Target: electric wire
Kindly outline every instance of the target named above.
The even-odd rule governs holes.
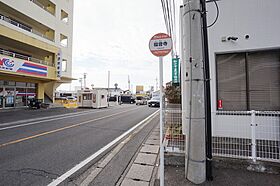
[[[176,32],[177,34],[176,25],[176,11],[175,4],[175,0],[173,0],[173,10],[174,24],[174,46],[173,44],[175,51],[175,52],[176,57],[178,53],[177,52],[177,46],[176,41],[177,43]]]
[[[214,2],[216,8],[216,12],[217,11],[215,20],[212,22],[214,23],[212,23],[208,26],[206,27],[208,28],[212,27],[217,21],[219,17],[220,11],[219,12],[219,7],[216,1],[216,0],[211,1]]]
[[[173,58],[175,53],[177,56],[176,38],[177,37],[176,32],[176,21],[175,17],[176,11],[175,4],[175,0],[172,0],[173,2],[173,7],[171,1],[171,0],[161,0],[162,7],[163,11],[163,15],[166,28],[167,33],[171,36],[173,48],[172,49],[172,56]]]
[[[164,19],[166,28],[166,30],[169,30],[167,22],[167,18],[165,5],[164,0],[161,0],[162,7]]]

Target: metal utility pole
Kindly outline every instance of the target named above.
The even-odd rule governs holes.
[[[204,93],[205,95],[204,86],[204,75],[203,52],[203,45],[202,30],[201,7],[200,0],[184,0],[184,7],[183,19],[185,26],[186,39],[183,42],[185,43],[186,71],[186,89],[189,90],[186,95],[187,97],[187,108],[186,108],[189,112],[186,118],[187,122],[186,149],[186,157],[185,161],[186,171],[186,175],[187,179],[196,184],[200,184],[206,181],[206,154],[205,149],[206,145],[205,138],[205,112]]]
[[[84,89],[86,89],[86,81],[87,73],[82,74],[84,75]]]

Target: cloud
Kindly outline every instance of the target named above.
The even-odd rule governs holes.
[[[155,86],[155,80],[158,75],[158,59],[150,53],[148,46],[148,42],[153,35],[159,32],[165,32],[165,28],[160,1],[143,0],[139,1],[125,0],[109,0],[105,1],[95,0],[74,1],[74,31],[73,54],[73,77],[78,78],[82,77],[83,72],[88,74],[87,81],[88,85],[93,84],[99,87],[107,87],[107,72],[111,71],[111,79],[110,84],[118,83],[122,89],[128,88],[127,80],[130,75],[131,84],[136,85]],[[171,58],[166,56],[164,66],[165,70],[164,77],[165,82],[169,81],[171,72],[170,69]],[[79,81],[73,81],[74,86],[79,85]]]

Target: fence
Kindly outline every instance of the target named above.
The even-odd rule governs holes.
[[[276,162],[280,162],[280,112],[273,112],[251,111],[218,111],[212,113],[212,147],[214,156],[218,156],[234,158],[238,158],[251,159],[255,162],[256,160],[260,160]]]
[[[254,162],[258,160],[276,162],[280,162],[280,112],[264,111],[217,111],[212,113],[212,146],[213,156],[247,159],[252,159]],[[185,137],[182,133],[182,112],[180,105],[174,106],[167,105],[164,111],[164,138],[165,152],[184,153],[185,149]]]
[[[185,143],[185,137],[182,133],[182,114],[181,105],[179,104],[168,104],[165,106],[164,113],[164,142],[165,152],[182,153],[184,153]]]

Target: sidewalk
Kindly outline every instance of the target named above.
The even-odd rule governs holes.
[[[130,168],[127,171],[127,173],[121,184],[121,186],[145,186],[154,185],[154,182],[156,177],[158,165],[159,143],[159,126],[158,126],[153,129],[153,130],[150,135],[147,139],[142,145],[142,147],[136,157]]]
[[[273,186],[280,186],[280,165],[276,163],[273,163],[274,166],[273,173],[264,173],[249,171],[246,169],[249,163],[247,160],[242,161],[237,160],[219,159],[215,159],[213,163],[213,181],[206,182],[200,185],[206,186],[210,186],[214,185],[221,186],[233,186],[231,185],[242,186],[244,185],[249,186],[262,186],[266,185]],[[143,144],[141,149],[131,166],[127,171],[127,173],[120,186],[159,186],[159,174],[158,170],[159,166],[159,127],[156,127],[148,138]],[[167,156],[165,160],[165,186],[192,186],[196,185],[188,181],[185,177],[184,156],[169,157]]]

